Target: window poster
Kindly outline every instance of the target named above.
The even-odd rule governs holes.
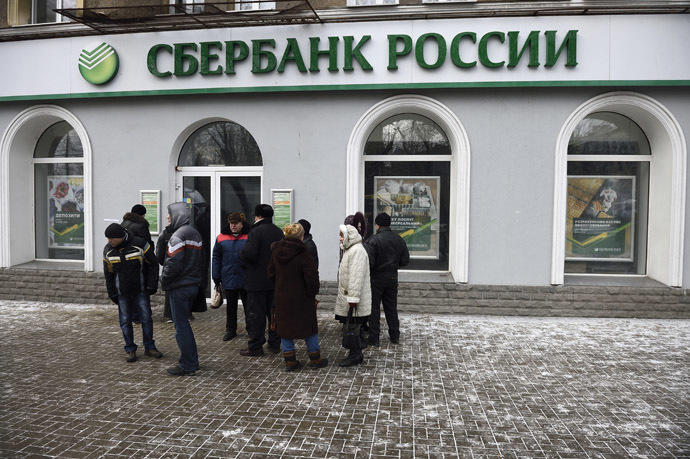
[[[439,232],[440,228],[438,206],[440,206],[440,177],[404,177],[376,176],[374,180],[375,197],[374,202],[374,217],[383,211],[391,216],[391,230],[402,237],[407,244],[411,257],[439,259]]]
[[[635,176],[568,176],[568,213],[566,225],[566,260],[623,261],[633,261],[633,253],[635,202]]]
[[[49,239],[48,244],[49,248],[84,248],[84,176],[48,176],[48,207]]]
[[[271,190],[272,200],[272,204],[274,211],[274,224],[281,229],[286,225],[292,223],[293,215],[293,190],[289,189],[290,190]]]
[[[151,235],[159,235],[160,231],[160,190],[140,190],[140,202],[146,209],[146,213],[144,217],[148,222]]]

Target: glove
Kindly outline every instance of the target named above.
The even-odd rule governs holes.
[[[221,279],[215,279],[214,277],[213,281],[214,283],[214,287],[220,285],[221,283]]]
[[[156,294],[157,290],[158,289],[152,288],[148,288],[147,290],[149,295],[152,296]]]
[[[350,307],[350,308],[354,308],[357,307],[358,303],[348,303]]]
[[[111,296],[110,298],[113,303],[117,305],[119,305],[119,303],[118,296]]]

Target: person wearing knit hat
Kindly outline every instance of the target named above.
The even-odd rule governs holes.
[[[313,259],[314,259],[317,268],[318,270],[319,265],[318,250],[316,245],[310,232],[311,226],[310,222],[304,219],[301,219],[297,222],[304,228],[304,236],[303,241]]]
[[[264,355],[263,346],[266,341],[266,328],[268,323],[268,339],[269,349],[275,353],[280,353],[280,339],[277,333],[271,328],[272,313],[274,306],[274,282],[268,278],[267,271],[271,256],[271,247],[273,243],[282,240],[284,236],[283,231],[272,223],[273,209],[269,204],[260,204],[255,207],[254,224],[248,235],[247,241],[240,253],[240,258],[245,268],[245,286],[248,301],[247,316],[250,337],[247,348],[239,351],[242,356],[254,357]]]
[[[145,215],[147,211],[145,207],[143,205],[139,204],[136,204],[132,207],[131,212],[143,216]]]
[[[237,335],[237,322],[238,300],[241,299],[245,318],[245,328],[248,332],[249,328],[247,320],[247,293],[245,289],[245,280],[244,269],[239,256],[248,239],[249,227],[242,212],[231,212],[227,218],[227,225],[223,226],[220,233],[216,238],[212,254],[212,278],[216,287],[222,288],[227,304],[225,333],[222,339],[226,341],[234,339]]]
[[[369,321],[369,332],[367,340],[368,344],[378,346],[380,339],[380,307],[382,302],[388,328],[390,341],[395,344],[399,343],[400,331],[397,307],[398,275],[398,269],[409,264],[409,252],[405,240],[390,229],[391,217],[386,213],[380,213],[375,217],[376,233],[367,241],[366,248],[369,256],[371,279],[372,300],[371,315]]]
[[[316,296],[319,291],[319,277],[317,268],[302,239],[306,232],[300,223],[284,225],[285,238],[273,244],[268,271],[269,278],[275,282],[275,294],[274,325],[281,340],[281,344],[287,372],[292,372],[302,365],[297,359],[294,343],[294,339],[304,339],[307,347],[311,368],[321,368],[327,366],[328,360],[321,357],[319,342],[316,309]]]
[[[151,315],[150,296],[156,293],[158,286],[158,266],[153,247],[145,239],[129,233],[123,226],[117,223],[112,223],[105,229],[105,237],[109,240],[103,251],[103,267],[107,292],[112,302],[118,305],[119,321],[125,343],[126,361],[133,362],[137,360],[136,352],[137,346],[134,341],[133,323],[134,319],[133,313],[137,310],[142,332],[145,355],[156,358],[161,358],[162,354],[157,350],[153,336],[153,323]]]

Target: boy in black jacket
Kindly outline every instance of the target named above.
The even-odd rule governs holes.
[[[153,337],[153,323],[151,315],[150,296],[157,291],[158,279],[158,266],[153,248],[148,242],[141,238],[130,234],[119,224],[113,223],[105,230],[105,235],[108,240],[103,253],[103,265],[108,295],[114,303],[118,305],[120,325],[125,342],[125,351],[127,355],[126,362],[133,362],[137,360],[132,321],[134,310],[138,311],[141,322],[145,355],[160,359],[163,355],[156,349]]]

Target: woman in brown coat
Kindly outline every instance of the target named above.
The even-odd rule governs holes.
[[[304,230],[300,224],[291,224],[284,227],[285,238],[273,244],[271,258],[268,269],[269,278],[275,282],[274,315],[273,325],[275,324],[277,334],[281,337],[281,343],[287,371],[292,371],[300,367],[301,363],[295,358],[294,339],[304,339],[308,350],[311,368],[321,368],[327,366],[327,359],[321,358],[319,345],[315,298],[319,290],[319,277],[315,262],[303,242]]]

